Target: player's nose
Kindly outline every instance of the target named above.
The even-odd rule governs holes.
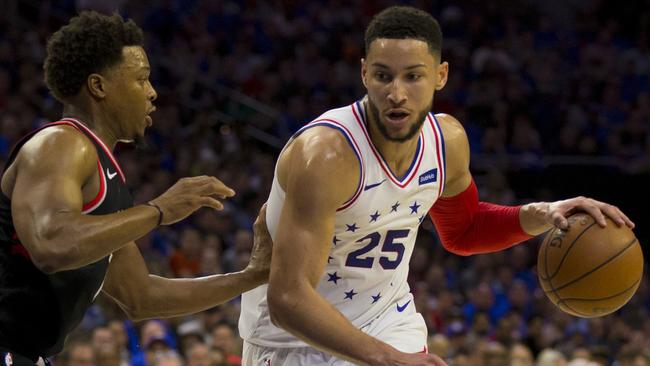
[[[389,84],[389,92],[387,96],[388,99],[393,105],[398,106],[402,104],[406,101],[406,91],[403,84],[397,77]]]
[[[157,99],[157,93],[154,87],[149,83],[148,99],[153,102],[154,101]]]

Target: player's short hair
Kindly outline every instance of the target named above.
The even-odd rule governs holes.
[[[45,82],[55,98],[61,100],[77,94],[89,75],[93,73],[98,73],[122,61],[122,49],[126,46],[142,46],[144,41],[143,31],[131,20],[125,21],[120,15],[114,14],[110,16],[91,11],[85,11],[71,19],[69,23],[54,33],[49,40],[47,46],[47,54],[44,65]]]
[[[366,30],[365,35],[365,50],[367,55],[371,43],[378,38],[395,39],[415,39],[423,41],[427,43],[430,51],[435,54],[440,54],[442,47],[442,33],[438,22],[427,12],[408,6],[393,6],[383,10],[373,18]]]

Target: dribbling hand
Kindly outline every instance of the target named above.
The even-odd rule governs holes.
[[[159,207],[162,213],[162,218],[161,225],[169,225],[184,219],[197,210],[202,207],[210,207],[216,210],[223,210],[223,205],[219,200],[232,196],[236,193],[215,177],[207,176],[199,176],[195,177],[189,177],[181,179],[164,193],[150,202]]]
[[[601,227],[606,227],[606,217],[609,217],[616,225],[621,226],[625,225],[630,228],[634,228],[634,224],[618,207],[599,201],[581,196],[564,200],[543,204],[539,209],[540,219],[561,229],[568,229],[568,222],[567,218],[574,213],[580,211],[585,212],[592,216]]]

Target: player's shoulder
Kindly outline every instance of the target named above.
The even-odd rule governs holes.
[[[60,160],[64,157],[69,160],[82,164],[90,162],[94,163],[97,159],[97,152],[92,142],[81,132],[72,126],[66,125],[58,125],[45,128],[34,134],[21,148],[16,159],[38,162],[46,162],[54,160]]]
[[[324,206],[338,207],[353,195],[358,185],[360,177],[360,163],[352,149],[340,131],[326,126],[314,126],[303,131],[293,139],[281,153],[277,168],[277,176],[279,184],[288,195],[304,202],[311,201],[328,202]]]
[[[331,164],[336,165],[345,164],[356,161],[356,156],[345,134],[340,130],[327,125],[316,125],[303,131],[292,140],[288,153],[297,154],[300,160],[315,162],[322,165],[327,165]]]
[[[464,128],[462,124],[458,119],[453,116],[449,114],[443,113],[438,113],[434,115],[436,119],[439,123],[441,129],[446,140],[460,137],[462,138],[466,138],[466,133]]]
[[[304,149],[302,155],[308,157],[316,159],[324,163],[328,162],[343,163],[348,160],[352,161],[356,161],[356,154],[352,145],[354,138],[354,132],[356,125],[354,112],[351,105],[334,108],[325,112],[308,124],[300,133],[296,135],[293,142]]]
[[[464,167],[469,158],[469,143],[467,135],[461,122],[453,116],[448,114],[441,113],[434,115],[439,123],[445,143],[445,148],[448,164],[452,166],[457,165],[456,161],[460,162],[457,166]]]
[[[48,126],[35,133],[28,143],[31,142],[39,142],[41,143],[46,142],[50,144],[58,144],[63,143],[85,145],[93,146],[92,144],[86,136],[74,126],[66,124],[60,124],[58,125]]]

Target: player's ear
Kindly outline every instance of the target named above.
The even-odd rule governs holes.
[[[105,98],[106,92],[105,94],[106,80],[103,76],[99,74],[93,73],[88,76],[87,81],[87,87],[90,94],[94,97],[102,99]]]
[[[448,62],[444,61],[446,62],[441,63],[438,67],[436,78],[436,84],[435,89],[437,90],[441,90],[446,84],[448,79],[448,75],[449,67]]]
[[[363,57],[360,61],[361,65],[361,77],[363,85],[367,88],[366,77],[367,74],[366,61]]]

